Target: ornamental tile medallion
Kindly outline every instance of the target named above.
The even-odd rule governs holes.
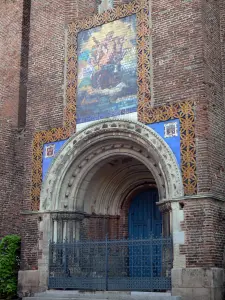
[[[175,122],[170,122],[164,125],[164,137],[166,138],[175,137],[173,136],[178,136],[178,132],[177,123]]]
[[[56,145],[52,144],[48,146],[47,146],[45,150],[45,158],[47,158],[54,157],[55,153],[55,146]]]

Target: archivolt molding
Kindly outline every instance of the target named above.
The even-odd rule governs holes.
[[[74,197],[77,200],[73,209],[77,210],[81,210],[88,214],[115,215],[119,215],[120,213],[121,204],[128,191],[135,188],[138,185],[148,182],[155,182],[151,173],[143,163],[129,157],[130,162],[124,162],[128,157],[118,156],[114,158],[110,157],[104,161],[104,165],[100,163],[94,168],[98,171],[92,170],[90,173],[87,169],[86,172],[85,180],[81,180],[77,187],[78,193],[76,194],[71,190],[72,199],[69,199],[69,203],[74,203]],[[110,164],[117,159],[117,164],[113,166]]]
[[[94,204],[87,200],[91,197],[87,192],[90,186],[89,184],[93,176],[95,176],[95,172],[97,169],[98,171],[102,163],[106,162],[105,157],[109,158],[118,155],[118,149],[120,154],[126,157],[131,157],[139,160],[140,162],[142,159],[143,166],[148,163],[147,159],[144,163],[142,156],[138,157],[138,153],[133,152],[126,149],[122,149],[117,148],[116,150],[112,150],[105,153],[96,157],[95,162],[91,162],[87,169],[83,172],[82,176],[76,184],[75,183],[73,189],[71,192],[72,199],[68,199],[70,203],[74,203],[73,199],[76,199],[76,205],[69,208],[73,209],[84,210],[84,198],[87,206],[86,207],[93,205],[96,210],[95,213],[106,213],[106,211],[109,213],[116,214],[116,210],[118,209],[119,203],[121,199],[118,195],[120,189],[124,190],[129,179],[129,172],[126,172],[126,178],[121,179],[117,178],[117,184],[114,182],[113,188],[111,184],[107,189],[107,180],[103,180],[102,184],[106,192],[102,194],[98,193],[97,200]],[[165,198],[165,183],[163,177],[157,176],[161,169],[157,169],[158,173],[154,169],[154,174],[159,187],[159,191],[161,198]],[[137,183],[136,182],[140,174],[140,169],[139,172],[133,174],[133,182]],[[146,167],[149,177],[153,177],[151,173]],[[153,164],[151,163],[149,158],[149,166],[152,165],[151,169],[153,168]],[[113,182],[113,174],[110,174],[111,179]],[[108,205],[110,207],[108,210]]]
[[[113,215],[120,215],[121,209],[122,204],[127,195],[128,194],[136,188],[144,183],[146,184],[150,184],[154,182],[154,179],[148,177],[145,173],[137,172],[137,173],[133,175],[131,174],[125,177],[123,181],[119,182],[120,176],[117,180],[118,184],[118,188],[115,187],[117,186],[109,186],[109,194],[105,188],[104,193],[99,193],[99,197],[102,201],[99,203],[98,201],[92,202],[90,203],[93,203],[93,208],[95,209],[94,213],[99,212],[102,214]],[[88,203],[85,207],[85,211],[89,208]],[[150,171],[148,173],[151,175]],[[108,201],[103,201],[106,199]],[[135,179],[134,181],[134,177],[135,175]]]
[[[109,119],[96,122],[87,127],[70,138],[58,154],[47,174],[42,187],[41,198],[41,211],[58,209],[61,210],[82,210],[83,198],[88,181],[87,177],[92,175],[108,158],[118,155],[123,156],[130,156],[142,162],[150,171],[153,175],[157,184],[159,190],[160,200],[171,199],[183,196],[183,187],[181,173],[175,157],[169,147],[165,142],[155,131],[141,123],[131,121],[115,119]]]

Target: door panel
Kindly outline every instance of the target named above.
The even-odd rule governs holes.
[[[156,204],[158,201],[158,193],[157,189],[153,189],[144,191],[134,197],[131,204],[129,212],[129,238],[146,238],[152,235],[155,237],[161,236],[162,221],[162,217],[160,212]]]
[[[162,232],[162,217],[160,212],[156,204],[158,201],[158,193],[157,189],[149,189],[151,190],[144,191],[139,194],[135,196],[131,204],[129,212],[129,239],[136,239],[149,238],[151,235],[155,238],[160,237]],[[161,250],[159,246],[154,246],[151,251],[149,246],[142,246],[140,247],[136,246],[129,249],[130,255],[130,276],[135,277],[147,277],[153,276],[155,277],[160,276],[161,270],[161,259],[159,259]]]

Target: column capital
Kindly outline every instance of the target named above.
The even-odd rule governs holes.
[[[171,206],[171,202],[169,201],[164,201],[162,202],[158,202],[157,204],[161,213],[168,212],[172,210]]]

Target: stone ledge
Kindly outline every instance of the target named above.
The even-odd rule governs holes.
[[[182,300],[223,300],[223,288],[221,287],[219,288],[174,288],[172,294],[175,295],[180,295]]]

